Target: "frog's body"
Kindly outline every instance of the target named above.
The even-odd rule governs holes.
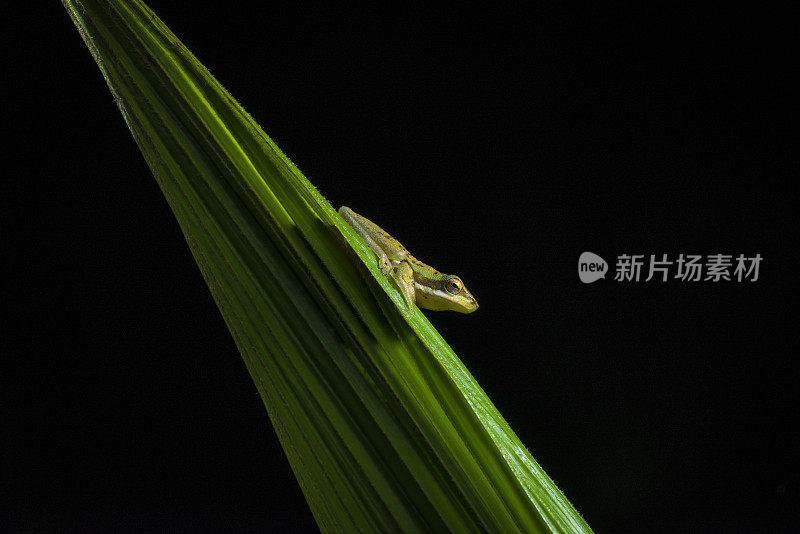
[[[476,300],[468,291],[459,277],[442,273],[416,259],[395,239],[377,225],[354,212],[346,206],[339,207],[339,213],[362,238],[376,255],[381,272],[387,275],[392,274],[400,289],[410,309],[415,302],[421,308],[432,310],[450,310],[469,314],[479,308]]]

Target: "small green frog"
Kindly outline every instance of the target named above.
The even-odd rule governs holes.
[[[466,288],[458,276],[444,274],[414,258],[400,243],[377,225],[343,205],[338,211],[345,220],[362,238],[376,255],[381,272],[388,276],[391,272],[410,310],[415,302],[421,308],[432,310],[450,310],[462,313],[471,313],[478,308],[477,301]]]

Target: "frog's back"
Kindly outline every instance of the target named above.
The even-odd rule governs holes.
[[[391,259],[399,259],[398,256],[406,257],[410,257],[404,246],[379,226],[368,219],[358,214],[346,206],[341,206],[338,211],[341,216],[345,218],[349,224],[355,228],[359,228],[370,236],[374,240],[377,245],[389,255]],[[389,253],[394,251],[394,254]]]

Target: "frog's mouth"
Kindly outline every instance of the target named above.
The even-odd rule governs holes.
[[[415,300],[420,308],[436,311],[453,311],[466,314],[475,311],[478,307],[477,301],[470,295],[455,296],[447,292],[443,289],[429,286],[415,282]]]

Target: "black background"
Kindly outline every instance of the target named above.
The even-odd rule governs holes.
[[[532,453],[596,532],[792,531],[800,519],[796,314],[797,185],[796,86],[788,77],[796,68],[791,18],[783,13],[588,11],[480,11],[409,8],[390,12],[300,10],[233,3],[219,7],[152,0],[150,5],[334,205],[347,204],[393,233],[414,255],[444,271],[460,274],[482,306],[474,315],[427,313]],[[313,531],[316,526],[274,434],[263,406],[179,231],[96,66],[63,9],[53,3],[22,24],[7,69],[6,127],[16,140],[8,145],[3,217],[6,322],[3,328],[3,456],[0,518],[9,529],[40,531]],[[764,258],[758,282],[615,282],[611,277],[586,286],[577,279],[577,258],[587,249],[613,263],[618,254],[760,254]]]

